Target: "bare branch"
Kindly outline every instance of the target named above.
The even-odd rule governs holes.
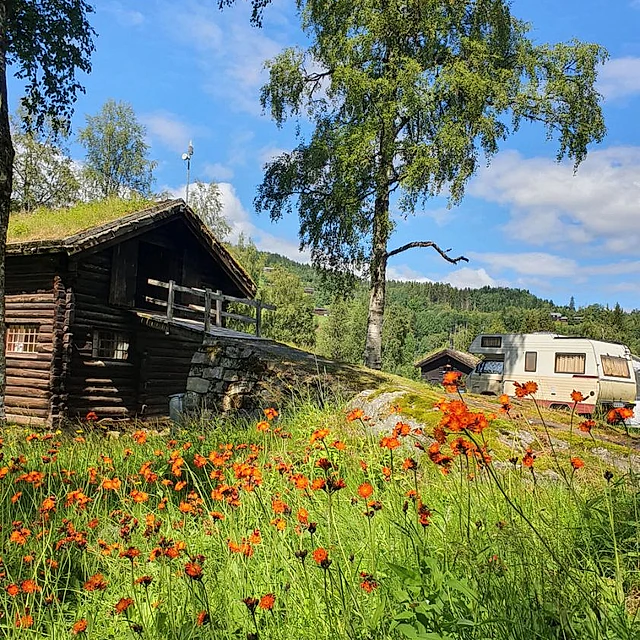
[[[443,250],[435,243],[431,241],[415,241],[404,245],[394,250],[387,252],[386,257],[389,258],[400,253],[413,248],[426,248],[430,247],[439,253],[441,257],[452,264],[456,264],[461,261],[469,262],[468,257],[460,256],[453,258],[447,254],[452,250],[450,249]]]

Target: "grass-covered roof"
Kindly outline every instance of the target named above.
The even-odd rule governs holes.
[[[40,208],[30,212],[12,213],[9,222],[7,242],[12,243],[22,243],[38,241],[52,241],[61,240],[75,234],[121,218],[127,215],[154,206],[154,201],[139,198],[133,199],[112,198],[99,201],[79,203],[67,209],[55,210],[44,208]]]

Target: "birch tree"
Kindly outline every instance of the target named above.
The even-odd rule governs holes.
[[[597,69],[607,55],[599,45],[585,43],[535,44],[528,36],[528,26],[513,16],[507,0],[298,0],[297,5],[309,48],[289,48],[267,63],[269,80],[262,90],[262,104],[280,127],[288,118],[298,121],[298,147],[268,163],[255,202],[257,209],[267,211],[273,221],[294,210],[299,214],[301,247],[310,249],[313,264],[336,272],[368,270],[370,289],[365,364],[380,369],[387,260],[413,248],[430,248],[451,264],[467,258],[453,256],[429,236],[396,248],[388,247],[394,228],[391,205],[405,215],[413,213],[433,196],[446,195],[452,205],[461,202],[466,185],[483,158],[489,162],[501,143],[525,121],[539,123],[543,132],[557,143],[557,160],[570,159],[576,168],[586,155],[589,143],[602,141],[605,130],[596,83]]]

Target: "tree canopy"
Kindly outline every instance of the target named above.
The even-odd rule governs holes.
[[[87,183],[94,196],[101,197],[123,196],[132,193],[146,196],[150,194],[153,181],[153,173],[156,163],[148,159],[148,146],[145,140],[146,129],[137,119],[132,106],[128,103],[111,99],[106,102],[96,116],[86,116],[86,126],[79,131],[79,140],[86,150],[85,173]]]
[[[268,163],[255,205],[276,220],[295,209],[299,215],[301,245],[310,249],[314,264],[331,270],[356,272],[367,266],[370,274],[370,303],[365,363],[374,368],[380,368],[387,259],[412,247],[432,247],[451,263],[465,258],[453,258],[430,239],[414,242],[389,252],[388,245],[394,226],[390,213],[392,203],[404,214],[411,214],[433,196],[445,194],[451,203],[459,202],[482,157],[488,161],[499,149],[500,143],[526,121],[541,123],[558,144],[557,159],[570,158],[576,167],[585,158],[589,144],[603,139],[605,128],[595,83],[598,67],[607,55],[599,45],[576,42],[537,46],[528,36],[528,25],[512,16],[507,0],[365,0],[356,3],[343,0],[298,0],[302,26],[310,42],[308,49],[289,48],[268,63],[269,81],[262,89],[262,104],[280,126],[288,118],[311,120],[313,131],[307,136],[301,121],[299,146]]]

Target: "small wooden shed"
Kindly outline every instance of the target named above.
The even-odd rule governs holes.
[[[92,410],[101,418],[160,417],[168,415],[168,395],[184,392],[192,356],[203,340],[199,333],[159,330],[146,320],[150,310],[158,312],[159,289],[148,280],[171,281],[189,287],[208,288],[243,298],[253,298],[256,288],[250,277],[189,207],[181,200],[167,200],[60,238],[50,237],[33,240],[24,232],[20,241],[8,241],[6,266],[7,382],[5,397],[7,419],[14,422],[52,424],[67,418],[84,417]]]
[[[444,373],[451,371],[456,371],[466,375],[470,373],[475,367],[480,360],[471,354],[463,352],[450,348],[446,348],[428,355],[413,365],[421,370],[421,378],[425,381],[434,384],[438,384],[442,382]]]

